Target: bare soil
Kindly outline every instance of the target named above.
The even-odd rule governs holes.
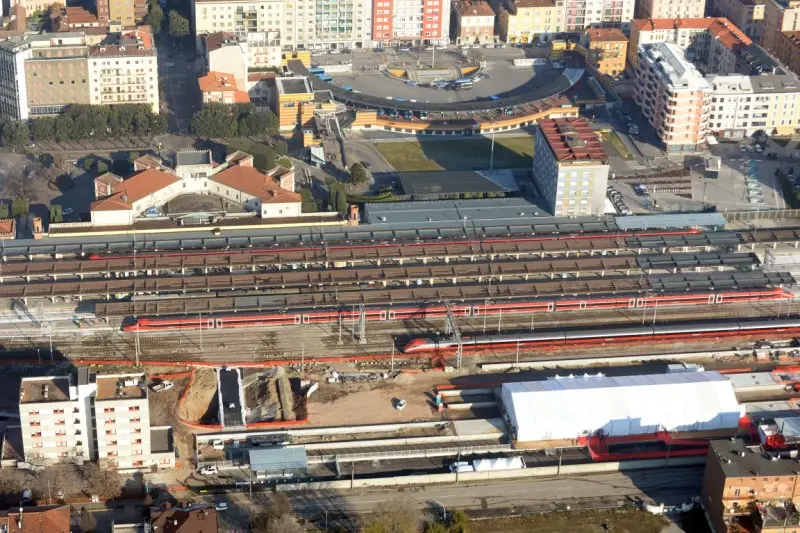
[[[194,422],[207,423],[216,423],[218,420],[218,410],[216,373],[213,369],[203,368],[196,369],[194,379],[183,403],[180,407],[179,413],[182,419]]]
[[[663,517],[655,516],[640,510],[603,510],[601,511],[581,511],[557,512],[510,518],[505,518],[471,521],[469,530],[475,533],[560,533],[564,532],[577,533],[586,533],[606,530],[620,533],[659,533],[668,525]]]

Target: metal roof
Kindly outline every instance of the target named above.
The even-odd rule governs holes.
[[[715,226],[720,227],[724,227],[727,222],[725,218],[719,213],[689,213],[685,214],[644,215],[622,216],[616,217],[617,226],[622,230],[648,229],[651,228],[682,228],[703,226],[708,227]]]
[[[250,468],[254,471],[274,471],[306,469],[308,465],[306,450],[305,446],[257,448],[248,450]]]

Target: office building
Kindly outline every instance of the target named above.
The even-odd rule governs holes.
[[[462,1],[453,4],[453,20],[456,31],[455,33],[457,44],[482,44],[493,43],[495,40],[495,13],[487,2],[482,1],[478,2]]]
[[[617,78],[622,74],[625,68],[628,40],[622,32],[615,28],[593,28],[584,30],[581,40],[588,64],[602,74]]]
[[[634,0],[564,0],[564,32],[579,32],[586,28],[599,26],[606,27],[615,27],[627,32],[634,15],[636,4]]]
[[[712,86],[685,56],[679,46],[671,43],[660,43],[639,45],[639,59],[635,72],[635,84],[634,99],[651,125],[656,131],[667,151],[695,150],[705,141],[707,124],[711,106]]]
[[[378,45],[387,46],[410,44],[440,45],[445,46],[449,44],[451,4],[448,0],[372,0],[372,14],[371,37],[373,42]]]
[[[609,170],[609,160],[600,140],[584,118],[541,119],[536,128],[535,148],[532,168],[536,187],[555,216],[603,215],[605,209],[606,190]]]
[[[760,41],[762,33],[762,28],[765,9],[765,0],[715,0],[713,4],[713,14],[718,17],[723,17],[729,20],[740,29],[751,39],[756,42]]]
[[[800,0],[765,0],[764,14],[761,39],[760,44],[766,49],[771,52],[775,52],[782,32],[789,32],[800,31]]]
[[[636,18],[645,19],[649,18],[658,19],[666,18],[669,19],[684,19],[701,18],[705,16],[706,0],[641,0],[637,5]]]
[[[499,8],[497,19],[498,31],[501,40],[510,44],[521,43],[529,43],[536,40],[543,42],[552,40],[556,34],[563,31],[564,15],[564,0],[518,0],[517,2],[506,4]]]
[[[50,464],[60,462],[113,461],[119,470],[134,470],[154,467],[169,468],[174,467],[171,427],[150,427],[147,381],[146,374],[118,374],[98,375],[85,368],[80,368],[76,375],[23,378],[20,387],[20,421],[25,461],[30,464]]]
[[[753,42],[743,32],[728,20],[723,18],[706,17],[695,19],[659,19],[635,20],[632,24],[628,54],[631,65],[636,66],[638,62],[637,50],[640,45],[659,43],[669,43],[677,46],[682,52],[685,58],[692,62],[703,74],[728,74],[736,71],[738,61],[743,51]]]

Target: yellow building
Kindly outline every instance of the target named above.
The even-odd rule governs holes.
[[[624,72],[626,59],[628,40],[620,30],[613,28],[594,28],[584,30],[581,40],[588,63],[600,73],[616,78]]]
[[[500,9],[498,17],[498,29],[501,40],[508,43],[525,43],[532,42],[536,39],[543,41],[551,41],[555,34],[563,31],[564,13],[564,0],[518,0],[515,4],[511,3],[511,8],[516,10],[512,12],[504,7]]]
[[[777,50],[782,32],[791,32],[800,30],[800,0],[766,0],[764,14],[761,40],[760,44],[770,52],[774,52]]]

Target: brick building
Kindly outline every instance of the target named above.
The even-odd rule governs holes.
[[[493,43],[495,40],[495,13],[487,2],[475,2],[461,1],[453,5],[453,18],[456,31],[456,37],[458,44],[480,44]]]

